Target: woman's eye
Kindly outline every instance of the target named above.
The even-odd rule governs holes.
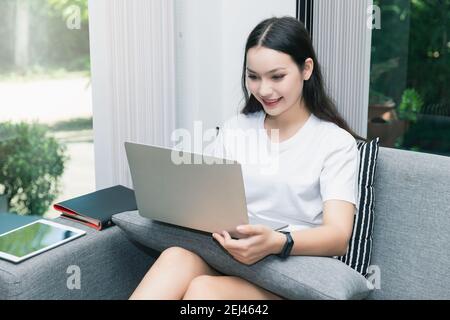
[[[274,80],[279,80],[283,79],[285,75],[276,75],[271,78]]]
[[[272,75],[272,80],[278,81],[284,78],[285,75],[274,75],[273,77]],[[258,77],[254,75],[248,74],[247,77],[252,80],[257,80],[258,78]]]

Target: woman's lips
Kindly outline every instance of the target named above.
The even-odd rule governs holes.
[[[283,98],[281,97],[277,99],[268,100],[264,99],[262,99],[265,105],[271,107],[272,107],[278,104],[278,102]]]

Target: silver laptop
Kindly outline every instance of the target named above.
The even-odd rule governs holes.
[[[236,162],[230,163],[231,161],[212,164],[212,160],[218,158],[157,146],[153,146],[129,142],[125,142],[125,147],[135,193],[138,211],[141,216],[167,223],[207,232],[219,232],[226,230],[234,237],[240,237],[236,230],[236,226],[243,224],[264,224],[275,230],[282,229],[288,225],[248,215],[243,180],[240,164]],[[186,159],[191,159],[191,164],[181,163],[172,159],[181,155]]]

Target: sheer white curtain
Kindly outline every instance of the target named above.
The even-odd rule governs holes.
[[[372,0],[315,0],[314,5],[313,34],[313,43],[317,53],[318,59],[323,69],[324,76],[329,92],[336,102],[338,109],[354,131],[365,138],[367,131],[368,107],[371,42],[372,30],[366,25],[370,15],[366,12],[372,4]]]
[[[132,186],[123,141],[134,141],[142,143],[166,146],[170,146],[170,136],[175,127],[174,22],[173,0],[89,0],[90,40],[92,83],[96,185],[98,189],[117,184]]]

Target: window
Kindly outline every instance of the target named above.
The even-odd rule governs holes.
[[[87,0],[3,0],[0,11],[3,22],[0,26],[0,95],[1,99],[0,114],[0,210],[26,214],[44,215],[50,217],[56,213],[51,206],[55,202],[93,191],[95,187],[90,80],[90,66]]]
[[[372,43],[369,106],[368,139],[379,136],[383,146],[450,156],[450,0],[374,0],[374,4],[381,10],[380,29],[374,28],[372,32]]]

